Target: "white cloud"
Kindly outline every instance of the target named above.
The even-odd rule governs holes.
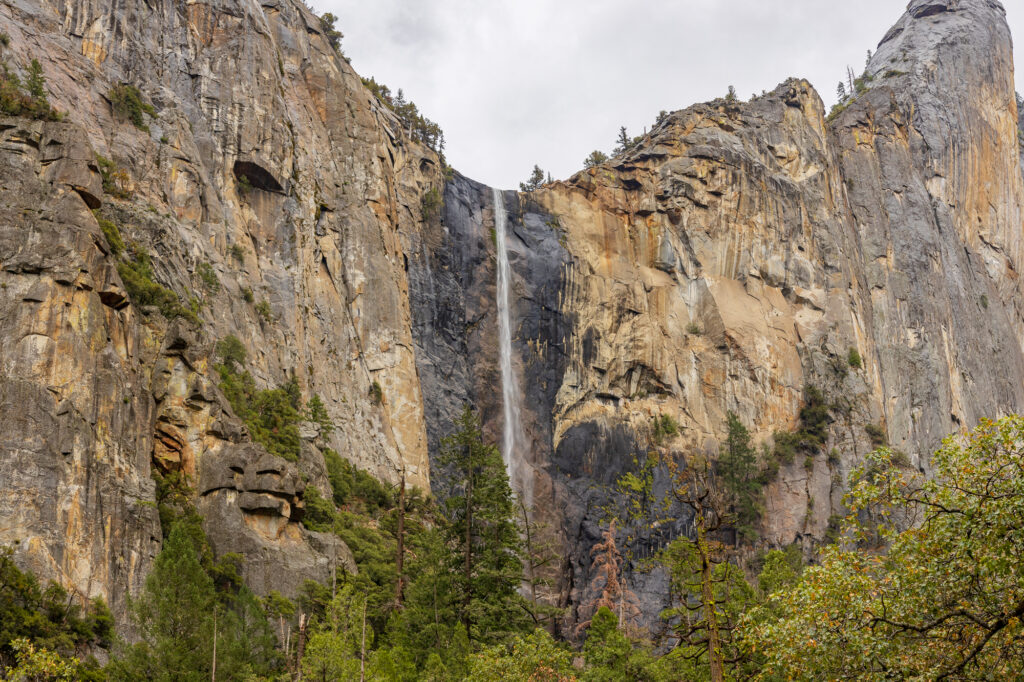
[[[899,0],[861,0],[853,3],[830,0],[414,0],[312,0],[317,11],[337,14],[344,36],[343,47],[358,72],[404,90],[425,115],[440,123],[446,134],[448,161],[463,173],[482,182],[508,188],[516,187],[536,162],[557,177],[566,177],[580,168],[584,157],[595,148],[610,150],[621,124],[635,134],[651,124],[659,111],[678,109],[719,96],[732,84],[742,98],[773,87],[790,76],[807,77],[830,104],[848,63],[859,72],[865,57],[902,13],[906,3]],[[1013,34],[1024,35],[1024,6],[1005,2]],[[1017,70],[1024,68],[1024,48],[1016,58]]]

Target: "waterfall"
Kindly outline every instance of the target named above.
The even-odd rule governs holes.
[[[528,507],[532,502],[530,492],[529,478],[526,473],[520,450],[523,439],[520,410],[520,395],[518,383],[512,364],[512,343],[510,303],[511,273],[507,250],[507,218],[502,192],[493,188],[494,218],[497,255],[497,301],[499,336],[499,354],[501,374],[504,422],[502,447],[501,451],[511,485]]]

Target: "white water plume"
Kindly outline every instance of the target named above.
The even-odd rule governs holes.
[[[524,439],[521,421],[521,401],[518,383],[512,364],[512,327],[510,307],[511,285],[511,269],[509,264],[507,248],[507,216],[501,190],[493,189],[494,218],[497,254],[497,301],[499,336],[499,354],[502,388],[504,423],[501,453],[513,488],[528,508],[532,501],[530,480],[523,457],[522,448]]]

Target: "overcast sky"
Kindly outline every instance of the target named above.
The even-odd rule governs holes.
[[[622,124],[635,136],[652,123],[660,110],[674,110],[723,95],[731,83],[743,99],[795,76],[810,79],[829,106],[835,101],[835,89],[849,63],[859,74],[866,56],[905,9],[904,0],[375,0],[311,0],[317,12],[333,12],[344,35],[342,46],[357,72],[404,90],[426,116],[440,123],[446,134],[448,162],[469,177],[500,188],[516,188],[536,163],[559,179],[580,170],[583,160],[593,148],[609,151]],[[1024,36],[1024,0],[1004,0],[1013,35]],[[1024,69],[1023,47],[1015,60],[1018,74]]]

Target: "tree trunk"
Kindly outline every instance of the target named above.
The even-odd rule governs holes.
[[[711,682],[724,682],[724,664],[722,658],[719,627],[718,626],[713,584],[712,565],[709,548],[705,537],[703,513],[698,513],[697,522],[697,547],[701,564],[701,585],[704,616],[708,632],[707,643]]]
[[[216,682],[217,652],[217,610],[215,606],[214,611],[214,622],[213,645],[212,659],[211,682]]]
[[[297,681],[301,682],[302,678],[302,667],[301,663],[304,652],[306,636],[306,615],[302,613],[299,620],[299,628],[296,659],[297,677]]]

